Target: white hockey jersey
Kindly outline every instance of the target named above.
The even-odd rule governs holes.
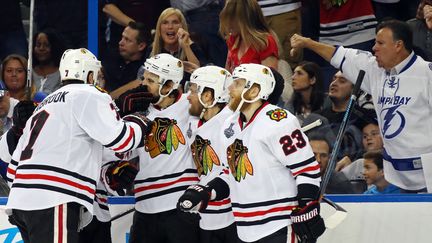
[[[134,184],[134,190],[136,202],[135,207],[136,210],[143,213],[157,213],[175,209],[178,200],[188,186],[198,183],[197,171],[193,163],[190,148],[190,140],[192,135],[191,126],[191,118],[188,112],[189,104],[186,94],[182,94],[178,101],[165,109],[161,110],[157,109],[151,104],[149,108],[147,117],[154,121],[151,133],[146,141],[145,149],[138,149],[139,161],[140,169],[136,177]]]
[[[378,66],[374,56],[370,53],[347,48],[339,47],[331,60],[331,65],[341,69],[348,80],[355,83],[359,70],[365,70],[366,74],[361,87],[372,96],[384,145],[384,172],[387,181],[401,188],[411,190],[418,190],[426,187],[420,155],[432,152],[432,109],[431,105],[432,97],[432,63],[427,62],[413,53],[389,72]]]
[[[194,141],[191,146],[192,154],[198,173],[200,180],[199,184],[205,185],[212,180],[222,174],[228,174],[226,156],[226,149],[223,145],[221,133],[219,131],[222,127],[226,119],[234,113],[227,107],[226,107],[204,124],[201,122],[197,124],[198,128],[195,130]],[[201,213],[200,228],[207,230],[215,230],[224,228],[230,225],[234,222],[234,217],[232,211],[230,198],[219,201],[210,201],[206,209]]]
[[[290,215],[293,208],[299,204],[296,199],[297,193],[297,185],[302,184],[312,184],[320,187],[320,167],[315,158],[306,136],[301,132],[299,123],[296,117],[287,111],[271,104],[266,103],[258,109],[247,124],[243,124],[237,112],[224,123],[223,135],[225,138],[227,158],[230,169],[230,188],[233,211],[237,227],[238,236],[243,241],[250,242],[259,240],[291,224]]]
[[[76,202],[86,207],[89,212],[93,212],[93,204],[96,191],[96,183],[99,179],[101,166],[103,145],[108,148],[118,152],[123,152],[136,148],[142,138],[141,129],[138,124],[121,120],[109,95],[101,92],[93,86],[82,84],[68,84],[50,95],[41,102],[27,122],[22,135],[14,152],[8,170],[8,177],[13,180],[7,207],[12,209],[31,210],[45,209],[69,202]]]

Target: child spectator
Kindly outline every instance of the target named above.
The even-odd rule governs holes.
[[[383,160],[382,151],[370,151],[364,154],[364,171],[363,173],[367,183],[371,187],[363,194],[383,194],[396,193],[400,193],[400,189],[387,181],[384,177],[383,166]]]

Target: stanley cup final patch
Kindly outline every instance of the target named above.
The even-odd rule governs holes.
[[[233,129],[234,123],[231,123],[229,127],[224,130],[224,136],[225,134],[226,138],[229,138],[233,136],[234,135],[234,131]]]
[[[271,110],[266,113],[266,115],[268,115],[270,119],[278,122],[283,119],[287,118],[287,111],[283,110],[285,109],[278,108],[277,109]]]

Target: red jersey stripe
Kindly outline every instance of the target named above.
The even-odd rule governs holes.
[[[129,127],[130,132],[129,136],[123,144],[118,147],[112,150],[117,151],[122,150],[124,148],[128,145],[134,136],[134,129],[131,127]]]
[[[293,175],[294,177],[302,173],[307,172],[308,172],[320,169],[320,165],[318,163],[317,165],[304,168],[303,169],[298,171],[298,172],[293,173]]]
[[[208,205],[211,206],[220,206],[225,205],[231,203],[231,201],[228,197],[227,199],[225,199],[221,201],[212,201],[208,202]]]
[[[280,207],[272,208],[267,210],[251,212],[236,212],[234,211],[233,213],[235,217],[249,217],[262,216],[270,213],[286,211],[290,211],[296,207],[297,206],[282,206],[284,207]]]
[[[15,175],[16,173],[16,171],[10,168],[7,168],[7,172],[12,175]]]
[[[184,178],[180,178],[174,181],[164,183],[156,184],[145,186],[139,187],[134,190],[135,193],[138,193],[146,190],[157,189],[158,189],[170,186],[177,183],[188,181],[199,181],[199,178],[197,177],[182,177]]]
[[[62,243],[63,241],[63,205],[59,205],[58,210],[58,243]]]
[[[16,174],[15,180],[16,179],[24,179],[45,180],[57,182],[69,185],[70,186],[83,190],[84,190],[94,195],[95,194],[95,190],[90,187],[82,185],[73,181],[58,177],[54,176],[38,174]]]

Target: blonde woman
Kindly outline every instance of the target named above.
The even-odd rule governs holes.
[[[8,91],[9,91],[10,97],[14,98],[18,100],[26,100],[26,92],[27,70],[27,59],[20,55],[15,54],[11,54],[4,59],[1,66],[2,67],[1,78],[4,82]]]
[[[150,56],[154,56],[160,53],[168,53],[184,61],[188,61],[197,66],[203,65],[205,61],[202,51],[197,44],[192,41],[189,34],[187,24],[185,18],[179,9],[171,8],[167,8],[160,15],[157,22],[156,31],[151,51]]]
[[[271,67],[277,70],[278,66],[278,46],[275,36],[268,26],[265,20],[261,9],[256,0],[228,0],[224,8],[220,14],[220,33],[226,38],[228,47],[228,52],[226,65],[226,69],[232,72],[234,68],[244,63],[256,63]]]

